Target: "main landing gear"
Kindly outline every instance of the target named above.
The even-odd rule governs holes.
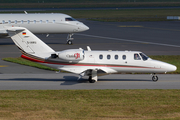
[[[155,73],[151,75],[154,75],[152,77],[152,81],[157,82],[158,81],[158,77]]]
[[[97,74],[97,70],[90,70],[89,78],[89,82],[92,83],[98,82],[97,81],[98,79]]]
[[[90,77],[89,75],[89,83],[95,83],[96,81],[97,80],[93,80],[91,75]]]
[[[72,38],[73,34],[73,33],[69,34],[68,33],[67,39],[67,43],[68,45],[72,45],[72,40],[75,38]]]

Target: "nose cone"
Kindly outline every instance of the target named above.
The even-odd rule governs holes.
[[[84,26],[84,31],[89,30],[89,27],[85,25]]]
[[[90,29],[89,28],[89,27],[83,24],[80,26],[80,32],[82,32]]]
[[[152,60],[152,63],[155,69],[156,67],[156,70],[154,71],[159,72],[166,72],[164,73],[168,72],[172,72],[177,70],[177,67],[171,64],[160,61],[156,60]]]
[[[167,63],[164,63],[163,61],[162,68],[163,68],[167,71],[165,72],[172,72],[177,70],[177,67],[171,64]]]
[[[166,68],[167,68],[167,72],[170,72],[178,70],[177,69],[177,67],[173,65],[169,64]]]
[[[77,24],[78,29],[77,32],[82,32],[90,29],[89,28],[89,27],[84,24],[80,22],[78,23]]]

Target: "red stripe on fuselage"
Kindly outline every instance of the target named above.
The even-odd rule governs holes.
[[[22,54],[21,56],[22,58],[30,60],[36,62],[45,63],[45,61],[43,61],[31,58],[26,56]]]

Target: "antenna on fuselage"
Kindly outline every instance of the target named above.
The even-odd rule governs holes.
[[[87,47],[87,50],[90,51],[91,51],[91,49],[88,45]]]
[[[24,12],[25,14],[29,14],[25,11]]]

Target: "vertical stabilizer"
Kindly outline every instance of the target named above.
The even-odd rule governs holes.
[[[12,39],[14,42],[20,49],[29,54],[37,55],[49,53],[55,52],[55,51],[42,41],[32,33],[28,30],[26,28],[20,27],[13,27],[7,30],[9,35]]]

